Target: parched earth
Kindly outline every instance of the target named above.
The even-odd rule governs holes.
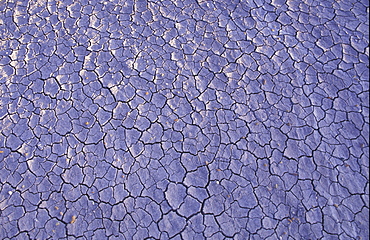
[[[369,1],[365,0],[168,0],[54,1],[0,0],[0,239],[369,239]]]

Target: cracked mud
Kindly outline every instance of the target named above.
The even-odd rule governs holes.
[[[0,8],[0,239],[369,239],[369,208],[369,2],[364,0],[265,0],[162,0],[61,1],[1,0]]]

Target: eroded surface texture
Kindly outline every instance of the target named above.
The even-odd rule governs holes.
[[[1,0],[0,5],[0,127],[0,239],[311,239],[367,239],[369,235],[369,141],[369,49],[368,45],[369,9],[367,0],[265,0],[222,0],[104,1],[72,0],[50,1]]]

